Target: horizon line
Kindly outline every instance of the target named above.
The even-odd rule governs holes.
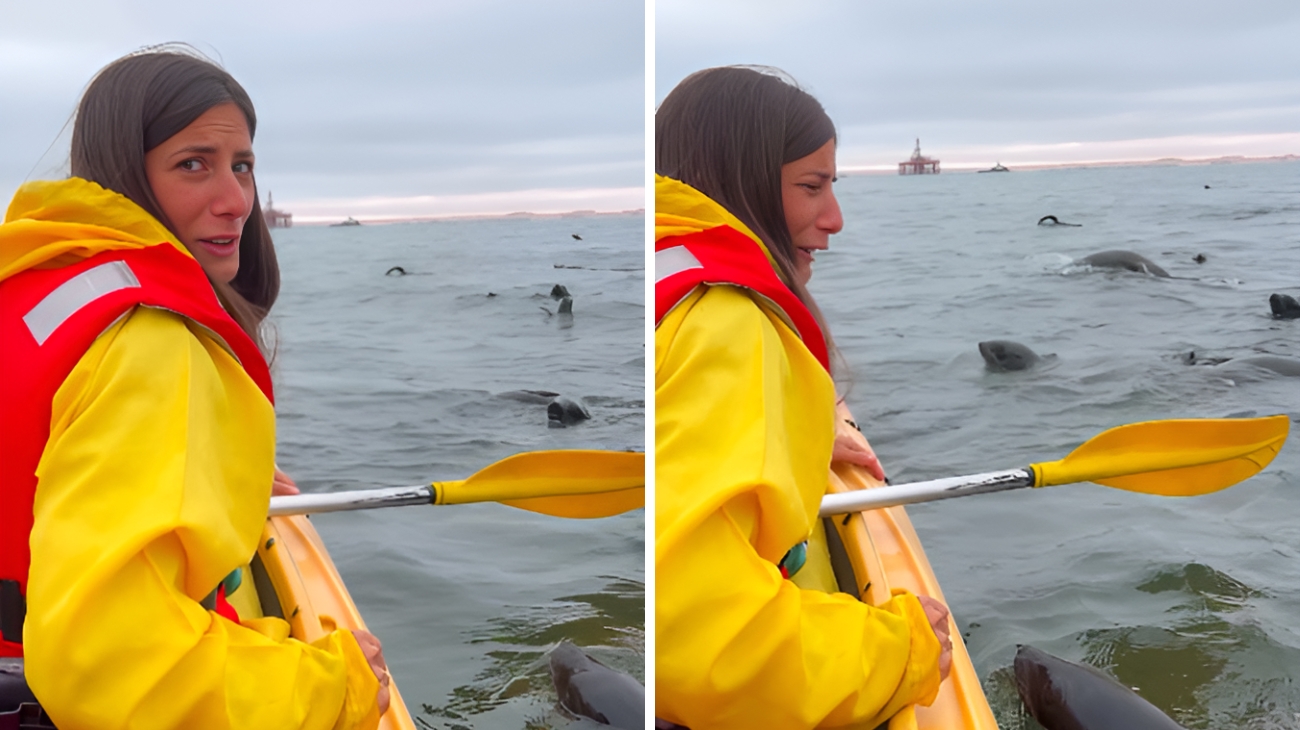
[[[1127,166],[1182,165],[1244,164],[1291,161],[1300,160],[1300,154],[1286,154],[1262,156],[1224,155],[1213,157],[1165,157],[1141,159],[1105,159],[1056,162],[1042,161],[1012,162],[1014,169],[1031,170]],[[839,174],[847,176],[857,174],[897,174],[897,164],[889,165],[848,166],[839,169]],[[978,172],[988,164],[963,162],[941,163],[941,171]]]
[[[292,215],[294,223],[316,223],[335,222],[350,218],[361,221],[386,222],[464,218],[493,218],[515,216],[550,216],[620,214],[643,209],[646,204],[644,186],[615,188],[551,188],[452,195],[362,196],[351,198],[327,198],[277,197],[276,210]]]

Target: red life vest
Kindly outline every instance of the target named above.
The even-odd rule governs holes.
[[[829,356],[823,332],[809,309],[780,279],[758,243],[743,233],[729,226],[724,225],[685,235],[664,237],[656,242],[655,284],[657,324],[699,285],[730,285],[746,288],[768,300],[799,336],[807,348],[829,372]]]
[[[139,304],[178,313],[210,331],[231,352],[269,400],[274,402],[269,368],[257,346],[221,306],[199,263],[167,243],[140,249],[106,251],[64,268],[27,270],[0,282],[0,444],[0,656],[22,656],[21,631],[30,559],[29,538],[33,523],[33,503],[38,480],[35,472],[49,438],[53,396],[94,341],[117,320]]]

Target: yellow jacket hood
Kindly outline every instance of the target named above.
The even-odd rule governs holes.
[[[655,241],[672,236],[686,235],[721,226],[728,226],[746,235],[757,243],[783,282],[784,276],[765,243],[734,215],[721,205],[686,183],[656,174],[655,179]]]
[[[167,242],[189,256],[189,251],[156,219],[123,195],[81,178],[69,178],[61,181],[34,181],[20,187],[9,206],[0,229],[0,281],[30,268],[55,268],[68,265],[105,251],[148,247]]]

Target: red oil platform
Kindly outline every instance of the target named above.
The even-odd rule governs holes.
[[[267,224],[271,228],[287,228],[292,227],[292,213],[276,210],[273,205],[272,195],[269,191],[266,207],[262,212]]]
[[[916,142],[916,146],[910,159],[906,161],[898,163],[898,171],[899,175],[940,174],[940,161],[926,156],[922,155],[918,138]]]

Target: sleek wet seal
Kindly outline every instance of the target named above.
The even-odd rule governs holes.
[[[403,267],[399,266],[394,266],[387,270],[386,275],[395,275],[400,276],[408,274]]]
[[[1270,371],[1279,375],[1289,377],[1300,376],[1300,360],[1288,357],[1273,355],[1254,355],[1230,360],[1225,363],[1225,367],[1230,364],[1244,364],[1252,367]]]
[[[1275,374],[1287,377],[1295,377],[1300,376],[1300,359],[1284,356],[1265,354],[1252,355],[1239,358],[1207,358],[1197,356],[1193,350],[1182,357],[1183,362],[1190,365],[1210,365],[1225,371],[1234,370],[1241,372],[1241,366],[1247,366],[1252,369],[1269,371]]]
[[[1300,318],[1300,302],[1288,295],[1277,293],[1273,293],[1269,299],[1270,307],[1274,318],[1283,319],[1295,319]]]
[[[572,714],[624,730],[639,730],[644,727],[645,699],[645,688],[633,677],[605,666],[566,640],[561,642],[550,654],[550,673],[561,705]]]
[[[1172,278],[1165,270],[1148,259],[1134,252],[1123,250],[1109,250],[1086,256],[1078,262],[1097,268],[1114,268],[1153,275],[1162,278]]]
[[[1043,359],[1027,346],[1013,341],[1001,340],[978,342],[978,349],[986,364],[987,369],[997,372],[1019,371],[1029,369],[1040,363]]]
[[[548,426],[556,428],[569,426],[591,418],[591,414],[585,405],[581,401],[563,396],[558,396],[549,403],[547,408],[548,418]]]
[[[1032,717],[1047,730],[1185,730],[1152,704],[1096,668],[1063,660],[1024,644],[1019,647],[1013,664],[1017,689],[1022,701]]]
[[[1082,227],[1082,224],[1074,224],[1062,222],[1054,215],[1046,215],[1039,219],[1037,225],[1063,226],[1070,227]]]

